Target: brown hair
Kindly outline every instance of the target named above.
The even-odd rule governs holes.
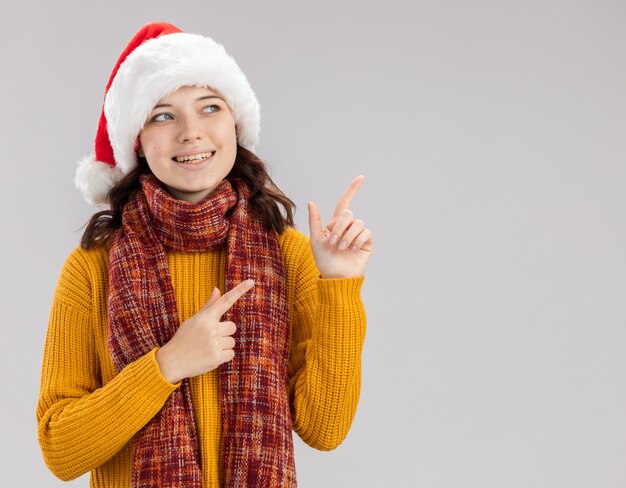
[[[237,152],[234,165],[226,179],[238,177],[247,184],[251,192],[250,202],[251,208],[257,212],[267,228],[272,229],[281,235],[287,227],[294,227],[294,220],[295,204],[278,188],[269,175],[265,164],[257,155],[237,144]],[[108,192],[107,199],[110,209],[96,212],[88,221],[81,239],[81,247],[88,249],[95,245],[106,244],[113,234],[121,225],[123,208],[132,196],[140,188],[139,179],[140,174],[151,172],[145,158],[138,158],[138,165],[126,175]]]

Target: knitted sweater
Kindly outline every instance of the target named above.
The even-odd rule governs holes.
[[[130,487],[133,455],[133,437],[162,407],[168,397],[180,384],[170,384],[161,374],[155,356],[156,348],[118,373],[109,354],[107,337],[108,249],[100,246],[86,251],[78,246],[66,260],[54,295],[43,360],[40,395],[37,408],[38,436],[44,458],[50,470],[60,479],[69,480],[91,471],[91,487]],[[348,433],[358,403],[361,374],[360,358],[365,332],[365,312],[359,295],[363,278],[320,279],[307,237],[291,228],[278,237],[285,263],[291,331],[288,388],[293,427],[304,442],[317,449],[330,450],[339,445]],[[181,323],[193,315],[208,301],[215,285],[224,292],[226,260],[225,249],[198,253],[169,252],[167,256]],[[202,466],[203,487],[221,486],[221,429],[218,370],[214,370],[190,379]]]

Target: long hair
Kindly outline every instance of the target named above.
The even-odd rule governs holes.
[[[268,229],[272,229],[281,235],[287,227],[294,227],[294,220],[295,204],[278,188],[269,175],[265,163],[256,155],[238,144],[234,166],[226,178],[231,179],[237,177],[243,180],[248,186],[251,192],[250,203],[252,209],[257,212]],[[123,208],[129,200],[140,187],[139,178],[141,174],[151,172],[145,158],[138,158],[138,165],[118,182],[108,193],[107,198],[109,209],[97,212],[88,221],[81,239],[81,246],[89,250],[92,246],[106,244],[121,225]]]

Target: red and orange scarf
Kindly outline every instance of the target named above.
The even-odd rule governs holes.
[[[287,393],[287,363],[289,347],[289,324],[286,300],[284,262],[275,232],[267,229],[259,218],[254,218],[248,203],[250,191],[241,180],[223,181],[203,202],[192,204],[172,198],[153,175],[141,175],[141,187],[124,207],[121,228],[114,237],[109,256],[109,349],[118,370],[168,341],[179,327],[179,318],[166,255],[168,251],[197,252],[227,246],[226,289],[230,289],[241,281],[250,278],[255,280],[255,287],[240,298],[223,318],[237,323],[235,358],[219,367],[224,482],[227,487],[296,487],[292,437],[292,426]],[[134,487],[202,488],[200,460],[189,382],[186,378],[171,395],[161,410],[135,437],[132,481]]]

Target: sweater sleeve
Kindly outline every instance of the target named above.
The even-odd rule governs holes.
[[[84,251],[77,250],[72,253],[64,265],[54,296],[44,351],[39,399],[36,412],[38,427],[38,438],[45,462],[54,475],[63,480],[71,480],[103,464],[117,453],[162,407],[168,397],[178,386],[170,384],[162,377],[155,356],[157,348],[127,366],[106,385],[102,385],[93,325],[94,320],[90,271],[84,258]]]
[[[321,450],[335,449],[346,437],[354,417],[359,399],[361,379],[361,353],[365,335],[366,319],[364,307],[360,297],[360,291],[364,278],[320,279],[307,237],[297,268],[295,294],[291,320],[291,348],[289,364],[289,391],[294,429],[306,444]]]

